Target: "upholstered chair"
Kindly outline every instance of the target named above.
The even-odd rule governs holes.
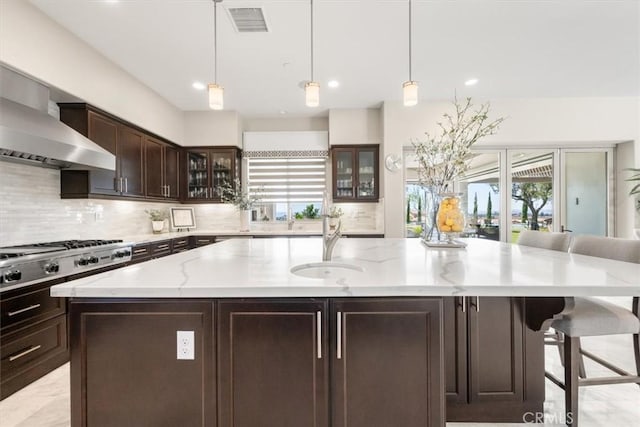
[[[519,238],[517,242],[520,245],[529,246],[553,250],[566,252],[568,251],[571,239],[571,235],[567,233],[553,232],[545,232],[528,230],[524,230],[519,233]]]
[[[631,310],[598,298],[571,297],[566,299],[567,306],[574,307],[558,319],[553,321],[550,326],[564,335],[564,382],[547,372],[546,377],[565,390],[566,416],[567,426],[578,427],[578,386],[629,383],[636,383],[640,385],[640,338],[639,297],[634,295]],[[573,237],[570,253],[610,259],[640,264],[640,240],[632,240],[585,235]],[[636,370],[634,375],[581,348],[579,337],[611,335],[618,334],[633,334],[633,342]],[[582,355],[618,374],[608,377],[580,378],[579,368]]]

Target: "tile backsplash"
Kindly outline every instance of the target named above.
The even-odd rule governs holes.
[[[60,174],[58,170],[0,161],[0,246],[69,239],[127,238],[152,233],[151,223],[144,210],[153,209],[166,210],[175,204],[132,201],[93,199],[60,199]],[[358,231],[376,233],[384,233],[383,202],[360,204],[338,204],[344,212],[343,221],[343,231]],[[196,204],[195,208],[197,231],[238,231],[240,223],[239,214],[233,206],[220,204]],[[270,221],[251,224],[253,230],[278,232],[286,229],[286,223]],[[320,221],[297,221],[293,227],[297,230],[321,231]],[[166,223],[165,231],[169,230]]]

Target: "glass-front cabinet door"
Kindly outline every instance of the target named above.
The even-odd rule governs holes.
[[[220,187],[234,186],[234,175],[235,157],[233,149],[226,151],[217,151],[212,153],[213,170],[212,172],[214,195],[218,196]]]
[[[196,148],[188,149],[186,157],[187,165],[187,191],[184,193],[187,200],[194,201],[221,202],[220,192],[220,188],[229,185],[235,188],[235,182],[240,175],[239,169],[240,149],[232,147],[223,147],[221,148]]]
[[[188,187],[186,195],[188,199],[208,199],[210,195],[209,155],[208,151],[189,151],[187,154],[187,183]]]
[[[331,151],[333,174],[333,201],[353,202],[364,201],[378,201],[379,151],[379,145],[351,145],[349,146],[332,146]]]
[[[354,154],[352,149],[336,149],[334,152],[335,155],[334,160],[334,199],[347,198],[353,198],[355,194],[354,191]]]
[[[360,149],[357,151],[358,157],[358,169],[357,198],[362,199],[373,199],[377,200],[378,196],[377,185],[377,164],[378,152],[377,148],[369,148],[365,149]]]

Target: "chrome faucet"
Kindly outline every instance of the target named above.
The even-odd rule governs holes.
[[[295,217],[291,208],[289,208],[287,216],[288,218],[288,223],[287,221],[288,226],[288,230],[293,230],[293,228],[295,221]]]
[[[333,233],[329,233],[329,215],[323,215],[322,238],[323,242],[323,261],[331,261],[333,249],[338,240],[341,236],[341,220],[339,220],[338,224],[335,231]]]

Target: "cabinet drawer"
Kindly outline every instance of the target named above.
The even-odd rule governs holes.
[[[35,322],[57,316],[66,312],[65,305],[65,298],[55,298],[50,296],[50,287],[55,284],[62,282],[62,280],[50,281],[10,291],[4,292],[0,294],[1,330],[3,334],[9,330],[29,322]]]
[[[135,263],[145,261],[149,259],[151,255],[150,254],[150,244],[143,244],[141,245],[136,245],[133,247],[132,254],[131,263]]]
[[[55,368],[69,360],[68,356],[66,315],[61,315],[32,326],[24,328],[3,336],[0,351],[0,373],[2,389],[0,398],[4,398]]]
[[[216,242],[216,237],[214,236],[192,236],[193,242],[193,247],[197,247],[204,246],[212,244]]]
[[[183,238],[176,238],[172,240],[172,253],[182,252],[183,251],[191,249],[188,236]]]
[[[165,240],[161,241],[155,242],[149,245],[149,252],[151,257],[154,258],[165,256],[171,254],[172,248],[171,240]]]

